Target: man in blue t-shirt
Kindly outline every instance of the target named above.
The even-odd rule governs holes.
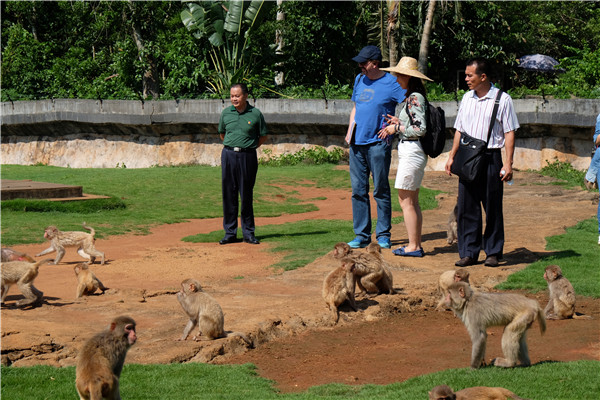
[[[353,60],[361,69],[361,73],[356,77],[352,97],[354,104],[350,117],[346,140],[350,145],[350,173],[352,188],[353,227],[356,237],[348,243],[351,248],[365,248],[371,241],[371,220],[369,190],[369,178],[372,173],[374,184],[373,196],[377,204],[376,238],[381,248],[391,248],[391,198],[389,180],[389,172],[391,160],[391,138],[382,129],[385,125],[385,115],[394,115],[396,105],[404,100],[406,92],[392,75],[379,69],[382,58],[381,51],[375,46],[365,46]]]

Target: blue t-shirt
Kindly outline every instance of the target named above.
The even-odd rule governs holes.
[[[363,145],[373,143],[381,140],[376,135],[384,126],[385,121],[384,116],[388,114],[394,115],[396,104],[400,103],[404,100],[406,91],[400,86],[395,77],[387,72],[384,76],[376,80],[372,80],[361,74],[356,77],[352,97],[356,107],[355,115],[356,129],[354,136],[354,144]]]

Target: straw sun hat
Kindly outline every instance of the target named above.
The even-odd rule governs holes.
[[[430,81],[434,81],[418,71],[417,66],[417,60],[411,57],[402,57],[396,66],[387,68],[381,68],[381,70],[404,75],[412,76]]]

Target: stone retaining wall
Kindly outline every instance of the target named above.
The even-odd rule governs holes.
[[[136,168],[192,164],[219,165],[222,145],[215,130],[221,110],[230,104],[217,100],[150,101],[45,100],[1,103],[1,163],[28,165],[40,163],[49,165],[78,168],[89,167],[100,168],[121,167]],[[577,169],[586,169],[589,164],[593,129],[596,117],[600,111],[600,100],[594,99],[552,100],[528,99],[514,101],[521,127],[517,132],[515,163],[516,169],[538,169],[555,160],[571,162]],[[259,151],[259,157],[267,156],[265,151],[275,156],[318,145],[330,149],[337,147],[348,148],[343,141],[352,104],[350,100],[278,100],[260,99],[253,102],[263,113],[271,131],[270,139]],[[447,126],[452,128],[458,109],[458,102],[441,102],[436,104],[445,109]],[[446,153],[428,162],[428,170],[442,170],[447,158]],[[394,152],[392,168],[398,164]],[[446,152],[451,147],[450,138],[446,144]],[[448,128],[448,139],[452,136],[453,130]]]

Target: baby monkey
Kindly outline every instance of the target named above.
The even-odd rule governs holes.
[[[563,276],[561,268],[557,265],[550,265],[545,268],[544,279],[548,282],[549,296],[549,301],[544,310],[546,319],[552,320],[567,319],[571,318],[578,319],[589,319],[589,316],[579,315],[575,314],[575,292],[573,287],[569,280]]]

